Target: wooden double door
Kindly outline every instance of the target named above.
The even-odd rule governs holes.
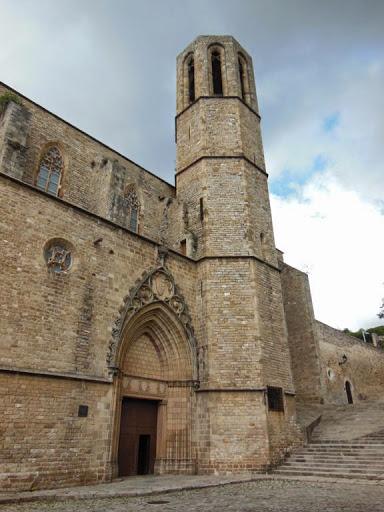
[[[119,471],[119,476],[127,476],[136,475],[153,474],[156,454],[157,423],[158,405],[157,401],[141,399],[127,398],[123,398],[122,404],[118,459]]]

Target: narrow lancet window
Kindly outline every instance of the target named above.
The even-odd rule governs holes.
[[[59,150],[56,146],[51,146],[44,155],[40,163],[39,170],[36,182],[36,186],[40,189],[54,195],[58,195],[63,168],[63,159]]]
[[[211,60],[212,66],[212,72],[213,94],[215,95],[222,96],[223,94],[222,76],[221,63],[221,57],[219,51],[216,50],[212,52]]]
[[[131,206],[130,217],[130,230],[137,232],[138,216],[138,210],[136,206]]]
[[[239,72],[240,78],[241,92],[241,96],[244,101],[246,100],[245,87],[245,79],[244,66],[241,58],[239,56],[238,64],[239,62]]]
[[[191,103],[195,101],[195,76],[194,65],[194,61],[193,57],[191,57],[188,62],[188,92],[189,102]]]

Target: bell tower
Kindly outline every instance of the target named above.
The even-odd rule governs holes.
[[[283,306],[280,273],[274,239],[254,77],[252,59],[232,36],[200,36],[179,55],[177,61],[177,100],[176,133],[177,152],[176,181],[177,196],[187,210],[189,226],[195,237],[198,281],[197,292],[201,326],[199,334],[200,388],[197,392],[198,423],[197,456],[199,472],[256,471],[275,463],[282,457],[285,449],[300,438],[295,423],[295,399]]]

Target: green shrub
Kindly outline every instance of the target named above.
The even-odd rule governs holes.
[[[9,102],[13,101],[15,103],[20,105],[21,104],[21,100],[20,99],[15,93],[11,92],[7,92],[1,95],[0,96],[0,116],[4,112]]]

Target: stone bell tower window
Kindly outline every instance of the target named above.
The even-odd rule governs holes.
[[[246,59],[244,58],[242,54],[239,54],[238,57],[239,76],[240,80],[240,90],[243,101],[247,101],[247,96],[249,96],[249,88],[248,71]]]
[[[222,74],[221,65],[221,56],[219,50],[214,50],[211,55],[212,74],[213,94],[215,95],[222,96],[223,94]]]
[[[188,84],[188,95],[189,103],[191,103],[195,101],[195,79],[194,60],[192,55],[187,62]]]
[[[51,146],[43,156],[40,163],[39,170],[36,182],[36,186],[40,189],[54,195],[58,195],[63,169],[63,159],[59,149],[55,146]]]
[[[241,59],[239,56],[239,72],[240,78],[241,92],[241,96],[244,101],[245,101],[245,93],[244,74],[244,67]]]

